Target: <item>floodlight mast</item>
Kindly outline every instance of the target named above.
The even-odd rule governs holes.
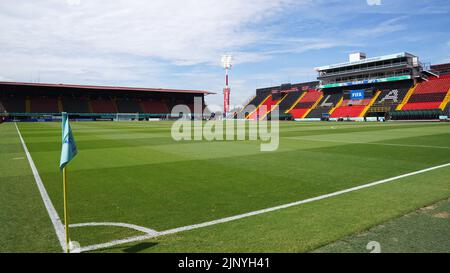
[[[224,97],[224,103],[223,116],[226,117],[229,111],[230,99],[229,77],[228,74],[232,66],[232,56],[230,55],[223,55],[221,59],[222,66],[225,70],[225,88],[223,89]]]

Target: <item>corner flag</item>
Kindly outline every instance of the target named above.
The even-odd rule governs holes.
[[[68,116],[66,112],[62,112],[62,147],[60,161],[60,168],[63,172],[63,182],[64,204],[64,216],[66,244],[66,252],[69,253],[70,251],[69,222],[68,205],[67,177],[67,169],[66,165],[75,157],[77,153],[77,149],[76,145],[69,122]]]
[[[72,132],[69,122],[68,116],[66,112],[62,112],[62,146],[60,162],[60,170],[62,170],[65,166],[67,164],[75,157],[77,153],[77,149],[75,141]]]

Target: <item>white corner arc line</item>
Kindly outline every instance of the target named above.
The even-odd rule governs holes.
[[[358,186],[311,198],[303,200],[268,208],[242,214],[197,224],[176,228],[147,235],[136,236],[118,240],[114,240],[110,242],[82,247],[81,252],[91,251],[99,249],[111,247],[117,245],[134,242],[145,240],[164,235],[172,234],[184,231],[205,227],[236,220],[269,212],[287,208],[320,200],[333,197],[347,193],[367,188],[386,183],[407,177],[423,173],[450,166],[450,162],[445,164],[436,166],[416,171],[393,177]]]
[[[51,200],[44,186],[37,169],[24,141],[21,134],[19,129],[16,123],[14,123],[27,158],[35,180],[37,186],[41,195],[43,201],[48,213],[55,230],[58,239],[62,249],[64,251],[66,246],[65,239],[65,229],[63,224],[51,201]]]
[[[91,222],[87,223],[70,224],[69,227],[74,228],[78,227],[95,226],[110,226],[123,227],[136,230],[150,235],[157,235],[158,233],[157,231],[144,227],[132,224],[113,222]]]

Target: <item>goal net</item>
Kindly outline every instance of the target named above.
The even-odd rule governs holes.
[[[137,113],[117,113],[114,120],[117,121],[138,121],[139,119],[139,114]]]

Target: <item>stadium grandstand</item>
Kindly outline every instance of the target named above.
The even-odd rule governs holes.
[[[291,85],[287,84],[273,87],[257,89],[256,94],[246,105],[247,109],[253,109],[253,111],[244,113],[247,119],[263,119],[270,116],[270,112],[276,104],[280,106],[281,118],[286,119],[311,120],[340,120],[419,119],[438,119],[443,116],[450,116],[450,64],[431,65],[428,69],[419,60],[418,56],[405,52],[370,58],[366,58],[366,54],[359,52],[350,54],[348,62],[323,66],[315,68],[318,74],[317,82],[300,83]]]
[[[170,118],[171,109],[176,105],[180,104],[187,105],[193,113],[194,97],[200,97],[204,108],[204,96],[214,93],[200,90],[185,90],[129,87],[101,86],[37,83],[10,82],[0,82],[0,110],[3,117],[16,120],[51,120],[58,117],[61,112],[69,112],[72,119],[89,120],[113,120],[121,116],[126,118],[143,120],[153,118]]]

